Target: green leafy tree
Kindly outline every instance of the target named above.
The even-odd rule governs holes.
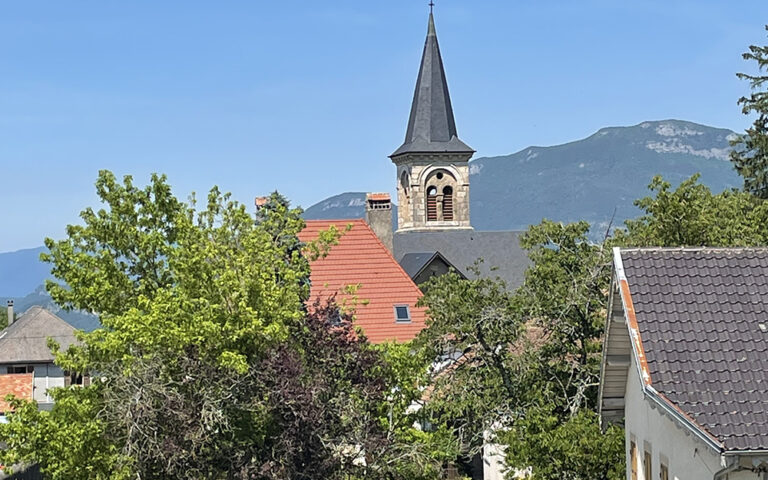
[[[742,111],[745,115],[755,113],[757,117],[750,128],[731,143],[736,147],[731,154],[731,160],[744,181],[744,190],[762,199],[768,199],[768,92],[765,88],[768,81],[768,75],[762,75],[768,68],[768,46],[761,46],[751,45],[748,52],[742,54],[745,60],[756,61],[758,74],[754,75],[743,73],[737,73],[738,78],[746,80],[750,83],[751,91],[750,95],[741,97],[737,103],[742,106]]]
[[[8,312],[6,307],[4,307],[0,306],[0,329],[4,329],[8,324]],[[15,318],[15,313],[14,316]]]
[[[574,415],[564,420],[560,414],[555,412],[552,403],[528,408],[525,415],[518,419],[513,428],[500,435],[502,443],[506,445],[507,463],[514,466],[531,466],[532,479],[597,480],[620,480],[625,478],[624,430],[615,426],[609,426],[605,432],[601,431],[596,413],[590,409],[581,409]]]
[[[727,190],[714,195],[708,187],[699,182],[699,174],[685,180],[675,189],[659,176],[654,177],[648,188],[654,195],[639,199],[634,203],[645,213],[636,219],[626,221],[626,229],[617,231],[612,243],[624,246],[749,246],[764,245],[768,236],[768,204],[746,192],[735,190]]]
[[[449,425],[457,435],[464,455],[469,456],[477,452],[483,443],[485,433],[501,419],[506,418],[517,403],[524,375],[524,366],[514,350],[523,329],[522,317],[504,283],[498,279],[482,278],[464,279],[454,271],[444,275],[431,278],[419,303],[427,307],[427,328],[420,333],[417,343],[426,359],[438,359],[433,369],[426,408],[433,416],[432,421],[440,425]]]
[[[405,471],[435,472],[433,453],[405,449],[396,433],[406,433],[406,417],[398,418],[399,430],[383,414],[393,402],[394,367],[352,325],[351,319],[332,304],[318,304],[308,311],[309,267],[307,256],[322,254],[339,234],[327,231],[317,243],[302,245],[296,235],[304,226],[299,209],[290,209],[286,200],[275,193],[255,217],[214,187],[203,208],[177,200],[163,176],[154,176],[147,187],[136,187],[129,176],[119,183],[110,172],[102,171],[95,186],[105,208],[83,210],[82,225],[68,226],[66,240],[45,240],[50,253],[43,255],[58,280],[47,287],[59,305],[99,313],[104,329],[79,334],[80,345],[58,353],[56,361],[64,370],[94,374],[92,385],[53,390],[55,405],[50,412],[38,411],[35,404],[17,400],[9,424],[0,426],[0,440],[9,447],[0,452],[1,463],[36,462],[50,479],[151,478],[186,479],[420,478],[399,476]]]

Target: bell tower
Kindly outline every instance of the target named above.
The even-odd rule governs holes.
[[[421,230],[471,229],[469,210],[469,161],[475,151],[458,138],[447,83],[440,52],[432,13],[430,11],[427,36],[416,85],[404,143],[389,157],[397,167],[398,189],[398,231]]]

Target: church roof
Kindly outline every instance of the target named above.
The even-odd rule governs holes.
[[[431,264],[436,261],[442,261],[449,268],[453,268],[461,275],[466,277],[465,272],[452,265],[439,251],[432,251],[430,252],[421,252],[407,253],[403,255],[399,262],[401,266],[412,279],[415,279],[419,275]]]
[[[394,157],[408,153],[474,153],[473,149],[461,141],[458,137],[445,74],[432,14],[430,12],[427,36],[409,118],[405,141],[390,157]]]
[[[53,362],[54,357],[47,345],[48,338],[55,340],[60,346],[62,351],[67,349],[72,344],[76,342],[75,334],[76,330],[62,319],[40,306],[33,306],[0,333],[0,364],[15,363],[46,363]]]
[[[530,264],[526,251],[521,248],[519,241],[523,232],[513,231],[440,230],[416,231],[394,232],[394,249],[396,257],[402,259],[409,254],[438,251],[453,266],[470,278],[474,277],[471,269],[478,259],[483,260],[479,265],[480,276],[492,278],[498,277],[505,281],[509,289],[516,288],[523,283],[525,270]]]
[[[425,308],[414,305],[423,294],[418,287],[401,267],[363,219],[346,220],[309,220],[299,236],[302,241],[310,241],[317,238],[320,231],[329,229],[332,224],[342,233],[337,244],[332,247],[326,256],[311,262],[311,287],[309,303],[335,295],[338,304],[355,300],[355,322],[373,344],[393,340],[402,342],[412,340],[425,326]],[[398,321],[396,307],[406,307],[411,321]],[[345,292],[345,287],[359,285],[354,295]],[[350,224],[350,231],[345,231]]]

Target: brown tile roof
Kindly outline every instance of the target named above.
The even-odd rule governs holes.
[[[309,241],[317,238],[320,231],[334,225],[342,234],[338,244],[333,246],[327,256],[311,262],[311,285],[310,302],[337,294],[340,302],[351,300],[351,296],[343,291],[346,286],[361,284],[356,294],[358,303],[355,312],[355,321],[362,329],[371,342],[378,343],[389,340],[410,341],[425,327],[425,309],[415,306],[422,293],[379,240],[363,219],[346,220],[308,220],[305,228],[298,236],[303,241]],[[396,323],[394,305],[409,305],[411,323]],[[344,232],[349,224],[352,229]]]
[[[33,396],[33,383],[34,373],[26,373],[24,374],[10,374],[0,375],[0,412],[8,412],[10,409],[10,404],[4,399],[7,395],[11,394],[21,399],[32,400]]]
[[[727,450],[745,450],[768,449],[768,249],[726,249],[700,248],[696,249],[622,249],[620,254],[649,377],[646,382],[722,443]]]

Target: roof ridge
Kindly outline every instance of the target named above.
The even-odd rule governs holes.
[[[768,246],[749,246],[727,247],[705,246],[683,246],[679,247],[616,247],[622,252],[649,252],[660,251],[683,252],[732,251],[768,251]]]

